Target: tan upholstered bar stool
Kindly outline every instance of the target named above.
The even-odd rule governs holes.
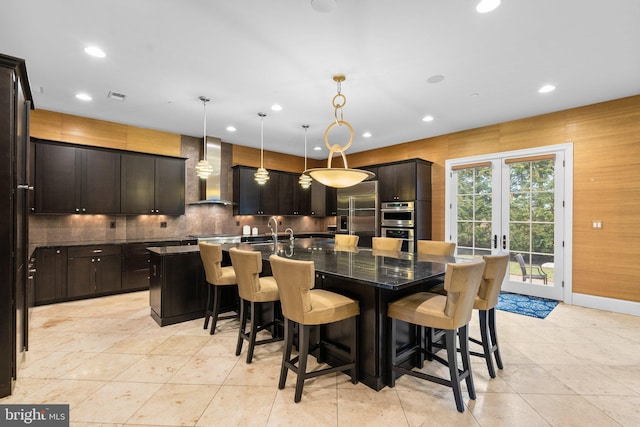
[[[396,251],[400,251],[402,246],[402,239],[382,237],[372,237],[372,249],[377,250]]]
[[[221,245],[204,242],[199,243],[200,254],[205,272],[206,280],[209,285],[208,290],[207,306],[205,314],[205,318],[204,329],[207,329],[210,316],[212,320],[210,332],[212,336],[215,332],[218,319],[229,319],[237,317],[237,314],[219,317],[221,305],[221,287],[236,285],[236,276],[232,266],[222,267],[222,252]]]
[[[358,379],[358,352],[357,347],[358,333],[359,303],[351,298],[332,292],[320,289],[314,289],[315,271],[313,261],[300,261],[287,259],[273,254],[270,258],[272,271],[277,282],[280,294],[282,309],[285,320],[285,345],[278,388],[283,389],[286,383],[287,374],[289,369],[297,373],[297,380],[294,400],[297,404],[301,399],[305,379],[335,372],[350,371],[352,383],[357,385]],[[350,318],[350,325],[351,335],[349,352],[344,352],[349,358],[348,362],[342,365],[309,372],[306,370],[308,354],[322,345],[322,336],[319,344],[310,348],[310,334],[312,326],[337,322]],[[299,355],[291,359],[294,334],[294,323],[298,324],[298,345]]]
[[[458,412],[464,412],[460,382],[464,379],[471,399],[475,399],[476,396],[469,358],[468,337],[468,325],[472,312],[474,300],[479,288],[484,268],[485,262],[481,260],[467,263],[448,264],[445,276],[445,288],[448,292],[447,296],[426,292],[419,292],[405,297],[393,302],[388,305],[387,315],[389,319],[390,386],[394,388],[397,374],[405,374],[451,387],[453,392]],[[417,339],[416,345],[398,354],[396,352],[396,326],[397,320],[420,326],[438,329],[444,337],[447,354],[447,361],[435,354],[430,354],[431,358],[449,367],[450,378],[449,380],[403,367],[402,365],[417,354],[426,352],[421,339]],[[456,338],[459,338],[462,366],[462,370],[458,368]]]
[[[357,247],[357,245],[359,241],[359,236],[357,235],[341,234],[336,234],[335,237],[335,244],[336,246],[345,247]]]
[[[437,256],[453,256],[455,252],[456,246],[455,242],[436,241],[428,240],[417,240],[417,253],[421,254],[425,254]]]
[[[509,255],[494,255],[490,256],[483,256],[483,259],[486,263],[480,287],[475,299],[473,308],[479,311],[479,320],[480,324],[481,340],[469,337],[469,340],[483,347],[483,353],[471,352],[472,355],[485,358],[489,374],[494,379],[496,375],[492,355],[495,357],[496,364],[499,369],[503,369],[503,365],[498,345],[496,329],[495,308],[498,302],[498,297],[509,263]]]
[[[241,250],[231,247],[229,254],[236,274],[240,303],[240,325],[235,356],[240,356],[244,340],[248,341],[248,348],[246,362],[251,364],[255,346],[283,340],[279,337],[256,340],[258,332],[274,326],[277,322],[276,317],[276,303],[279,299],[277,283],[272,276],[258,277],[262,270],[262,261],[260,252]],[[259,325],[257,320],[259,316],[256,310],[259,304],[269,303],[273,305],[272,310],[273,315],[271,320]],[[249,333],[245,332],[249,311],[251,315],[251,324]]]

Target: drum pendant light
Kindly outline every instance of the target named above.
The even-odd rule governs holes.
[[[210,176],[213,171],[213,168],[207,159],[207,145],[206,122],[206,105],[211,99],[204,96],[200,96],[199,99],[203,102],[204,110],[204,119],[203,142],[203,159],[199,161],[196,167],[196,172],[198,177],[202,179],[206,179]]]
[[[259,185],[263,185],[270,179],[268,171],[264,168],[264,164],[263,159],[264,159],[263,146],[263,137],[264,121],[264,117],[266,117],[266,113],[258,113],[258,115],[261,119],[261,153],[260,166],[254,174],[254,179]]]

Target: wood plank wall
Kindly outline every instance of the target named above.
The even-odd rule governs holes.
[[[357,167],[373,163],[416,157],[432,161],[433,201],[433,239],[444,239],[445,160],[449,159],[572,142],[574,146],[573,292],[578,293],[640,302],[640,181],[640,95],[558,112],[401,144],[393,147],[348,155],[349,166]],[[601,230],[592,230],[592,220],[600,220],[604,224]]]
[[[640,223],[637,219],[640,211],[640,95],[573,109],[400,144],[390,147],[347,155],[349,166],[353,167],[417,157],[432,161],[433,201],[433,239],[444,239],[445,160],[449,159],[572,142],[574,146],[573,290],[578,293],[640,302]],[[133,130],[127,126],[35,110],[31,122],[32,136],[49,139],[180,156],[180,136],[141,129]],[[303,158],[265,151],[265,168],[295,172],[302,171],[304,164]],[[233,145],[231,163],[259,167],[260,150]],[[591,230],[592,219],[603,222],[602,230]],[[326,161],[309,160],[309,167],[322,167]]]
[[[35,110],[31,112],[30,135],[38,138],[87,145],[173,156],[180,156],[181,150],[181,136],[172,133],[140,128],[116,123],[76,116],[44,110]]]

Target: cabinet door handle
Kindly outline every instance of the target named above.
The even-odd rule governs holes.
[[[77,208],[76,207],[75,212],[79,213],[81,211],[79,210],[81,209]]]
[[[98,257],[97,262],[101,262],[101,259],[99,258]]]
[[[91,253],[101,253],[104,251],[100,249],[96,249],[91,251],[93,252]]]
[[[91,260],[92,263],[95,263],[95,259],[93,257]]]
[[[152,272],[153,270],[152,276],[155,277],[156,277],[156,264],[153,264],[152,267]]]

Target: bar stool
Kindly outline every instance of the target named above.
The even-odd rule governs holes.
[[[494,255],[492,256],[483,256],[483,260],[486,262],[481,284],[478,293],[475,298],[473,308],[479,311],[479,317],[481,340],[470,337],[469,340],[483,347],[483,353],[471,351],[470,354],[475,356],[482,357],[486,360],[487,368],[492,379],[496,377],[492,354],[495,358],[496,364],[499,369],[503,369],[503,365],[499,350],[496,329],[495,312],[495,308],[498,302],[498,297],[509,263],[509,255]]]
[[[237,285],[235,272],[232,266],[222,267],[222,252],[221,245],[204,242],[199,243],[200,254],[205,272],[206,281],[209,285],[208,290],[207,305],[205,315],[204,329],[207,329],[210,316],[212,319],[212,323],[210,333],[212,336],[215,332],[218,319],[224,320],[238,317],[235,315],[219,316],[221,307],[221,287],[226,286]]]
[[[445,275],[445,288],[448,292],[447,296],[426,292],[415,293],[388,304],[387,315],[389,319],[390,386],[394,388],[397,374],[405,374],[451,387],[458,412],[464,412],[460,382],[464,379],[471,399],[476,398],[469,358],[468,337],[468,323],[471,318],[473,303],[481,282],[485,261],[478,261],[457,264],[449,263]],[[421,359],[423,353],[427,353],[428,349],[424,348],[422,340],[418,338],[416,345],[398,354],[396,352],[396,325],[397,319],[414,325],[432,328],[440,330],[438,336],[444,335],[447,357],[447,361],[435,354],[430,354],[431,358],[449,367],[450,380],[410,369],[402,366],[407,361],[418,353]],[[459,339],[462,364],[462,371],[458,366],[457,356],[456,335]]]
[[[372,249],[377,250],[400,251],[402,247],[402,239],[383,237],[372,237]]]
[[[240,356],[244,340],[248,341],[248,348],[246,360],[247,364],[251,363],[255,346],[280,341],[283,337],[274,337],[257,341],[257,333],[268,328],[272,327],[278,323],[283,324],[276,320],[276,303],[279,299],[277,283],[272,276],[258,277],[262,270],[262,261],[260,252],[241,250],[232,247],[229,252],[236,276],[240,300],[240,325],[235,356]],[[271,320],[259,325],[258,320],[259,315],[256,310],[260,304],[271,303],[273,316]],[[251,316],[251,324],[249,333],[245,332],[249,311]]]
[[[417,240],[417,254],[425,254],[437,256],[453,256],[455,252],[456,246],[455,242],[436,241],[428,240]]]
[[[307,379],[330,373],[344,371],[350,371],[352,384],[358,384],[358,335],[359,303],[351,298],[332,292],[320,289],[314,289],[314,261],[300,261],[287,259],[276,255],[270,255],[270,261],[273,274],[276,279],[280,294],[282,309],[285,320],[285,345],[278,388],[282,390],[285,386],[288,370],[291,370],[297,374],[294,402],[298,403],[301,399],[304,382]],[[322,337],[319,344],[310,347],[309,339],[312,326],[338,322],[346,319],[350,320],[351,339],[349,352],[343,351],[349,358],[348,362],[342,365],[309,372],[306,371],[308,354],[323,346]],[[298,324],[298,345],[299,355],[291,358],[295,324]]]
[[[336,234],[335,237],[335,244],[336,246],[345,247],[357,247],[357,245],[359,241],[359,236],[357,235],[341,234]]]

